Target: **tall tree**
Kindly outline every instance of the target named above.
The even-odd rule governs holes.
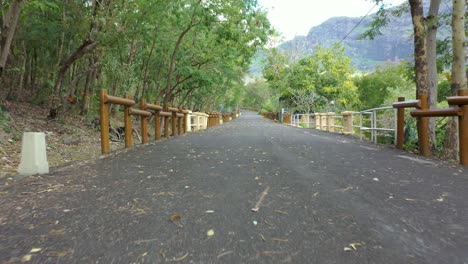
[[[442,0],[431,0],[426,20],[427,26],[427,57],[428,85],[428,92],[429,108],[436,108],[438,99],[438,82],[437,55],[437,36],[439,21],[439,8]],[[431,145],[433,151],[437,143],[436,140],[436,118],[429,118],[429,132]]]
[[[16,30],[22,9],[24,4],[24,0],[12,0],[9,5],[8,10],[5,16],[1,18],[1,28],[0,51],[0,81],[3,74],[10,51],[11,46]]]
[[[422,0],[409,0],[413,25],[414,37],[414,50],[415,66],[416,88],[416,96],[421,100],[423,104],[427,106],[428,102],[422,100],[427,100],[428,92],[428,84],[427,51],[426,26],[423,10]],[[428,139],[425,134],[429,128],[429,118],[425,117],[417,118],[418,133],[418,137],[420,149],[423,155],[429,155],[430,150],[422,148],[429,142],[423,142]]]
[[[458,90],[467,89],[466,55],[465,22],[465,0],[453,0],[452,5],[453,10],[452,13],[452,42],[453,60],[452,65],[451,88],[452,95],[457,95]],[[458,156],[458,143],[458,125],[457,118],[450,118],[447,126],[444,156],[449,159],[456,160]]]

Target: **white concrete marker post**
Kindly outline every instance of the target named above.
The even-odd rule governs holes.
[[[18,168],[18,173],[22,175],[26,175],[41,174],[49,173],[49,167],[47,159],[46,149],[45,134],[40,132],[25,132],[23,135],[22,144],[21,159],[20,164]]]

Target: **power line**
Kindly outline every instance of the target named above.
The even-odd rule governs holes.
[[[371,9],[367,12],[365,16],[363,16],[357,24],[349,31],[339,43],[340,44],[357,28],[362,22],[371,12],[377,5],[377,2],[375,5],[371,7]]]

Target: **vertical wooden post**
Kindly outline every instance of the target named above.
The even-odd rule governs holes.
[[[192,123],[190,122],[189,121],[190,116],[188,112],[184,112],[184,116],[183,121],[184,119],[183,132],[184,134],[192,128],[188,126],[188,125]],[[183,108],[184,111],[187,111],[186,108]]]
[[[177,112],[173,111],[171,112],[172,114],[172,135],[173,137],[177,136]]]
[[[329,112],[327,113],[328,127],[328,131],[331,132],[335,132],[335,126],[334,128],[335,122],[335,113],[333,112]]]
[[[164,136],[165,138],[169,138],[169,118],[168,116],[164,116]],[[164,108],[163,106],[164,112],[168,112],[168,105],[166,104],[164,104]]]
[[[141,128],[142,144],[147,144],[148,142],[148,117],[144,116],[140,116],[141,120]],[[146,102],[143,98],[140,103],[140,109],[144,111],[146,110]]]
[[[155,116],[154,114],[155,122],[155,140],[159,140],[161,137],[161,123],[160,110],[155,110]],[[155,104],[159,106],[160,104],[159,100],[158,102],[157,100]]]
[[[418,128],[418,138],[421,155],[425,156],[426,157],[430,156],[429,137],[429,117],[420,117],[420,123],[419,121],[420,126]],[[419,99],[421,103],[421,110],[427,110],[428,108],[428,104],[427,95],[419,95]]]
[[[109,105],[107,102],[107,90],[105,89],[101,89],[100,92],[100,118],[101,140],[101,154],[105,154],[110,152],[109,135]]]
[[[125,148],[132,147],[132,126],[131,121],[130,108],[129,106],[125,106],[124,115],[125,137]],[[127,95],[126,98],[127,99],[131,99],[131,97]]]
[[[353,121],[352,117],[353,117],[351,112],[347,111],[343,112],[342,111],[343,119],[343,133],[346,134],[352,135],[354,131],[353,130]]]
[[[404,127],[405,119],[404,121],[405,115],[405,108],[398,108],[397,111],[397,127],[396,144],[396,148],[399,149],[403,149],[404,141]],[[405,99],[404,97],[398,97],[398,102],[402,102],[406,100]]]
[[[467,166],[468,166],[468,105],[460,105],[461,111],[461,116],[459,116],[459,152],[460,164]],[[458,96],[468,96],[468,89],[461,89],[459,90],[458,91]]]
[[[183,122],[182,117],[177,117],[178,125],[178,134],[181,135],[183,134],[183,126],[182,128]],[[182,113],[182,109],[180,108],[179,107],[179,112],[177,113]]]

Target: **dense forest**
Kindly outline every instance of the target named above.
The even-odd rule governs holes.
[[[179,1],[165,0],[0,0],[1,7],[0,100],[32,102],[49,108],[49,118],[55,118],[67,112],[84,115],[96,109],[96,90],[103,88],[108,89],[110,94],[120,96],[130,95],[137,100],[144,98],[149,101],[157,100],[179,106],[183,105],[191,109],[207,110],[212,109],[223,110],[231,108],[238,102],[244,73],[257,49],[265,45],[273,31],[264,11],[259,8],[255,0],[240,1],[234,0],[183,0]]]

